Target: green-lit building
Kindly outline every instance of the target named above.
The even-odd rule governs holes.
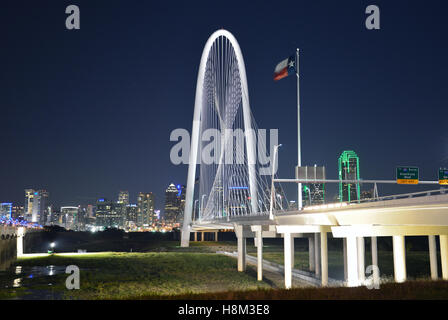
[[[359,159],[356,153],[351,150],[343,151],[338,160],[339,180],[360,180],[359,171]],[[360,192],[360,188],[359,183],[339,183],[339,199],[341,202],[361,200]]]

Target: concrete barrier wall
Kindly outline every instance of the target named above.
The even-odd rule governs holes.
[[[7,226],[0,226],[0,269],[1,271],[5,270],[10,267],[12,263],[14,263],[17,257],[17,229],[13,227]]]

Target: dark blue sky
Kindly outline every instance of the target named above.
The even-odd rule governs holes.
[[[23,202],[25,187],[44,188],[50,192],[52,202],[58,205],[85,204],[100,196],[115,198],[120,189],[129,189],[133,203],[139,191],[156,192],[157,209],[162,207],[164,190],[170,182],[186,183],[187,167],[171,165],[169,133],[176,128],[191,129],[196,79],[201,52],[209,34],[222,27],[232,32],[239,41],[246,63],[252,111],[260,128],[278,128],[281,144],[279,177],[292,178],[296,156],[296,83],[293,77],[273,83],[272,74],[276,63],[294,53],[296,47],[301,48],[302,148],[304,165],[326,165],[328,178],[337,178],[337,159],[342,150],[353,149],[359,154],[361,178],[394,179],[396,165],[415,165],[420,167],[422,180],[435,180],[438,167],[448,165],[447,104],[447,87],[448,55],[446,13],[448,9],[443,1],[203,1],[34,1],[7,1],[1,2],[0,19],[1,50],[0,95],[1,120],[0,201]],[[65,29],[65,6],[77,4],[81,11],[81,29],[73,32]],[[381,12],[381,30],[370,31],[365,28],[365,7],[370,4],[379,5]],[[392,191],[402,192],[418,190],[423,188],[401,186]],[[389,190],[380,187],[380,194]]]

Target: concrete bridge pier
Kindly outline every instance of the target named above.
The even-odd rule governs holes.
[[[358,279],[360,284],[364,284],[365,280],[365,241],[364,237],[357,237],[357,248],[358,268]]]
[[[402,235],[393,235],[393,249],[394,269],[394,273],[395,281],[399,283],[406,281],[406,266],[405,243],[405,237]]]
[[[314,240],[314,235],[312,235],[308,237],[309,248],[308,246],[309,252],[309,271],[313,272],[314,270],[315,272],[315,257],[314,250],[315,252],[314,245],[315,247]]]
[[[17,241],[16,245],[17,255],[18,257],[23,255],[24,251],[24,244],[25,228],[23,227],[19,227],[17,230],[17,237],[16,241]]]
[[[441,256],[442,272],[442,279],[444,280],[448,280],[448,235],[444,234],[446,235],[439,235],[440,247]]]
[[[428,238],[429,251],[430,261],[431,279],[433,280],[437,280],[438,278],[437,256],[436,240],[435,235],[429,235]]]
[[[256,233],[255,234],[254,242],[256,249],[257,247],[257,279],[258,281],[262,281],[263,277],[263,235],[262,228],[261,224],[256,226],[252,226],[251,230]]]
[[[235,225],[234,229],[237,237],[238,258],[238,271],[243,273],[246,269],[246,238],[244,233],[244,229],[242,225]]]
[[[380,282],[380,277],[378,263],[378,257],[377,242],[377,238],[376,236],[372,236],[371,239],[371,249],[372,261],[373,271],[372,269],[373,275],[373,283],[375,284],[379,284]]]
[[[344,282],[347,282],[348,278],[347,267],[347,239],[345,238],[343,238],[343,255],[344,273]]]
[[[2,227],[0,242],[0,270],[3,271],[9,268],[12,263],[16,260],[17,254],[16,250],[17,246],[16,234],[13,232],[7,227]]]
[[[316,276],[319,276],[321,274],[321,270],[320,251],[321,251],[320,244],[320,238],[319,233],[314,233],[314,250],[315,268],[315,272]]]
[[[290,289],[292,285],[292,263],[293,241],[294,241],[291,233],[290,232],[286,232],[283,234],[284,238],[284,267],[285,287],[286,289]]]
[[[346,239],[347,266],[347,287],[354,287],[359,286],[358,259],[358,251],[357,247],[358,243],[356,236],[347,236]]]
[[[328,257],[327,236],[327,232],[321,232],[320,235],[321,256],[321,271],[322,275],[321,276],[321,285],[323,286],[327,286],[328,284]]]

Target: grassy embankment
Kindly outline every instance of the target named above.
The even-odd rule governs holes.
[[[22,288],[4,289],[0,291],[0,298],[12,298],[26,294],[27,289],[50,291],[54,297],[78,299],[225,299],[429,299],[448,298],[448,282],[412,281],[402,284],[384,283],[379,290],[368,290],[364,288],[311,288],[287,290],[271,289],[275,286],[268,276],[263,282],[257,282],[255,269],[250,266],[245,274],[237,272],[236,259],[211,253],[218,250],[235,251],[234,243],[215,242],[192,243],[190,248],[178,248],[178,242],[168,241],[153,248],[155,252],[133,253],[100,253],[92,255],[62,256],[55,255],[51,256],[19,259],[16,264],[22,266],[45,266],[54,265],[58,266],[77,265],[81,270],[81,289],[69,291],[65,287],[66,274],[28,279],[22,279]],[[411,252],[407,253],[407,267],[410,278],[418,278],[429,274],[428,252]],[[329,251],[330,276],[337,277],[343,273],[342,252]],[[393,275],[393,262],[391,252],[379,252],[379,257],[381,274]],[[283,260],[282,247],[267,246],[264,251],[264,258],[281,264]],[[308,257],[307,252],[300,251],[295,254],[295,266],[304,270],[308,269]],[[248,246],[248,254],[254,254],[255,248]],[[366,265],[370,263],[367,252]]]

